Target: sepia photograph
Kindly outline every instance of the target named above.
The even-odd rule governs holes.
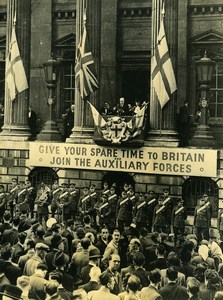
[[[7,300],[223,300],[223,150],[223,33],[223,0],[0,0],[0,299]]]

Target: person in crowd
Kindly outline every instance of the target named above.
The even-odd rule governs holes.
[[[160,294],[163,300],[176,299],[186,300],[189,299],[189,296],[185,287],[177,284],[178,272],[177,268],[174,266],[172,266],[168,268],[166,273],[168,282],[166,286],[162,287],[160,290]]]
[[[99,238],[95,245],[99,250],[101,255],[103,255],[107,246],[109,242],[109,233],[108,228],[104,227],[101,228],[101,229]]]
[[[17,278],[16,286],[20,288],[22,291],[22,292],[21,296],[22,300],[29,300],[30,283],[30,277],[22,275],[22,276]]]
[[[14,263],[18,263],[19,257],[25,254],[25,250],[24,246],[27,235],[25,232],[20,232],[18,236],[18,241],[13,247],[12,256],[12,260]]]
[[[152,230],[153,222],[153,217],[154,209],[157,204],[157,197],[155,191],[151,190],[146,194],[145,195],[145,199],[147,203],[147,215],[146,219],[147,223],[146,229],[147,227],[149,232],[153,231]]]
[[[117,295],[122,292],[123,287],[122,286],[122,280],[121,275],[119,271],[120,265],[120,256],[117,254],[112,254],[110,257],[109,261],[109,265],[107,269],[106,268],[107,273],[111,275],[114,279],[115,284],[114,284],[113,288],[110,289],[111,293]]]
[[[138,252],[139,253],[135,253],[133,257],[133,265],[135,269],[136,270],[132,273],[140,278],[141,286],[144,287],[148,286],[149,284],[149,280],[148,278],[149,272],[144,269],[145,261],[145,257],[142,253]]]
[[[89,273],[89,278],[86,283],[80,286],[79,288],[83,288],[88,294],[90,291],[97,290],[100,288],[100,282],[99,278],[101,274],[101,270],[98,266],[94,265],[92,266],[91,267]],[[84,283],[83,277],[84,278],[83,274],[82,275],[82,279]]]
[[[22,270],[23,272],[24,270],[24,268],[27,261],[35,255],[35,244],[33,240],[31,239],[26,239],[24,243],[24,246],[25,254],[20,256],[18,260],[18,265]]]
[[[103,185],[101,192],[101,197],[104,193],[105,194],[109,195],[110,194],[110,190],[109,185],[107,181],[105,181],[104,180]]]
[[[11,222],[10,224],[11,219],[11,215],[9,211],[5,211],[3,215],[3,221],[0,225],[0,240],[2,244],[2,238],[3,234],[6,229],[11,229],[12,227]]]
[[[200,299],[199,296],[200,283],[196,278],[192,277],[190,277],[187,281],[187,289],[189,297],[190,300],[198,300]]]
[[[5,285],[2,294],[1,292],[2,298],[2,300],[22,300],[21,296],[22,294],[22,290],[18,287],[14,285],[10,284],[6,284],[8,285]]]
[[[42,243],[37,243],[35,246],[35,254],[29,259],[27,261],[24,267],[24,275],[30,276],[34,274],[37,266],[41,263],[45,263],[45,257],[48,251],[49,251],[49,247],[46,244]]]
[[[102,259],[102,264],[106,266],[107,264],[108,266],[108,260],[109,260],[111,255],[114,254],[119,254],[120,252],[120,236],[121,238],[120,231],[117,229],[113,230],[112,239],[108,244],[104,252]]]
[[[10,243],[11,246],[14,246],[18,241],[18,237],[19,233],[18,228],[19,228],[20,220],[18,217],[15,217],[12,221],[12,228],[10,228],[5,230],[2,236],[2,244],[9,243]]]
[[[81,272],[81,276],[82,282],[83,284],[87,283],[90,279],[90,272],[91,268],[95,266],[99,266],[100,265],[100,261],[99,261],[101,257],[100,251],[96,247],[89,250],[89,261],[87,265],[82,268]]]
[[[128,115],[128,110],[127,105],[125,101],[124,97],[122,97],[119,99],[119,103],[113,108],[113,113],[116,115],[120,116],[124,116]]]
[[[87,215],[93,211],[94,207],[92,205],[89,189],[89,187],[84,187],[82,195],[80,197],[78,205],[79,209],[79,212],[80,214],[82,220],[84,216]]]
[[[46,278],[45,279],[48,270],[47,265],[46,265],[43,263],[39,263],[36,267],[34,272],[33,274],[29,276],[30,280],[30,286],[29,297],[32,299],[38,299],[45,300],[46,296],[46,292],[45,287],[47,283],[48,282]]]
[[[141,193],[140,192],[138,200],[135,205],[133,209],[133,219],[135,224],[138,229],[147,226],[147,203],[143,194]]]
[[[205,203],[205,199],[202,197],[198,199],[198,202],[196,208],[195,206],[194,217],[194,222],[195,232],[197,236],[198,240],[199,243],[202,239],[209,240],[209,229],[211,225],[211,217],[209,205]]]
[[[140,295],[141,285],[140,279],[139,277],[135,275],[129,274],[126,285],[125,289],[126,290],[118,295],[118,296],[120,300],[131,299],[141,299]]]
[[[90,291],[88,294],[88,300],[105,300],[103,299],[110,300],[119,300],[119,297],[110,292],[114,289],[115,281],[114,277],[109,273],[106,271],[104,271],[100,276],[99,278],[101,286],[99,290],[95,291]]]
[[[217,271],[215,270],[208,269],[204,272],[205,280],[205,285],[202,285],[200,288],[199,292],[199,296],[201,300],[209,300],[214,299],[215,294],[216,292],[221,290],[222,288],[222,280]]]
[[[161,281],[161,277],[160,270],[156,268],[149,273],[149,283],[148,287],[146,287],[142,288],[141,293],[141,300],[162,300],[162,298],[159,292],[159,286]]]

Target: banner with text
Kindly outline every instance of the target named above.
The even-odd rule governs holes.
[[[217,177],[217,150],[196,149],[143,147],[138,149],[120,148],[107,147],[95,145],[79,144],[34,142],[36,143],[30,143],[30,157],[29,164],[32,166],[39,166],[80,169],[99,170],[117,171],[141,173],[156,174],[179,175],[198,176]]]

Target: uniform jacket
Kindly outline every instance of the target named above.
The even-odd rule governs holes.
[[[62,191],[60,195],[58,201],[59,199],[59,209],[61,212],[62,210],[64,214],[65,212],[65,214],[70,212],[70,206],[71,202],[70,202],[71,200],[69,196],[69,192],[67,191]]]
[[[72,190],[74,191],[70,191],[69,195],[70,209],[72,211],[77,212],[78,208],[78,195],[76,190]]]
[[[117,209],[116,211],[117,219],[122,220],[132,220],[132,203],[129,199],[128,197],[124,199],[121,197],[120,197],[117,204]]]
[[[60,207],[59,206],[59,198],[61,193],[61,189],[60,188],[56,188],[55,190],[55,187],[52,191],[51,196],[51,207],[56,208]]]
[[[167,211],[165,205],[164,207],[161,211],[161,207],[164,205],[161,205],[157,204],[154,209],[153,220],[153,226],[162,226],[160,227],[167,225],[168,221],[167,220]],[[160,212],[159,210],[160,208]]]
[[[185,226],[185,221],[187,217],[187,214],[186,207],[175,205],[172,211],[171,221],[171,225],[174,227],[180,228],[184,228]]]
[[[28,189],[27,187],[26,199],[30,206],[31,207],[33,206],[36,198],[36,191],[34,187],[29,187]]]
[[[37,192],[37,196],[35,200],[35,204],[37,204],[37,210],[39,214],[48,214],[48,207],[50,204],[50,189],[48,188],[46,189],[41,189]]]
[[[211,217],[210,212],[210,208],[204,204],[203,206],[199,205],[195,207],[194,220],[194,225],[197,227],[204,228],[208,228],[210,227]]]
[[[17,196],[17,202],[19,211],[20,210],[24,210],[28,211],[30,208],[30,204],[29,206],[28,200],[26,196],[27,194],[27,189],[25,188],[21,188],[23,189],[19,189]]]
[[[78,206],[81,213],[83,215],[87,214],[93,211],[94,207],[92,205],[91,198],[89,194],[87,195],[83,195],[80,197]]]
[[[108,198],[108,202],[110,203],[111,210],[111,214],[112,216],[116,214],[116,209],[118,198],[117,194],[109,194]]]
[[[133,217],[135,222],[145,222],[147,219],[147,204],[146,200],[141,201],[141,200],[137,202],[136,203],[133,210]]]

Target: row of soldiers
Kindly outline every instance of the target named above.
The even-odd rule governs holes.
[[[113,184],[109,187],[108,183],[104,181],[103,188],[100,192],[96,192],[94,183],[88,187],[84,187],[80,196],[76,188],[75,182],[69,184],[63,183],[60,187],[58,181],[55,181],[51,190],[45,183],[41,183],[40,188],[37,192],[28,179],[25,183],[19,182],[13,177],[11,188],[7,197],[4,191],[4,187],[0,185],[0,218],[2,218],[5,208],[7,208],[11,211],[11,215],[21,212],[28,212],[33,219],[35,211],[37,212],[37,217],[40,222],[47,221],[50,212],[53,217],[57,217],[59,222],[65,223],[69,219],[75,219],[75,221],[81,221],[85,215],[90,215],[92,223],[95,227],[101,227],[104,225],[111,230],[115,227],[119,228],[121,232],[132,223],[138,228],[145,227],[150,231],[167,232],[173,232],[177,235],[183,235],[185,228],[185,221],[187,218],[187,211],[182,198],[175,198],[170,196],[168,189],[164,189],[162,194],[157,194],[152,190],[145,194],[141,193],[136,195],[132,186],[126,183],[123,185],[120,196],[116,192],[116,185]],[[195,208],[194,223],[198,236],[208,238],[208,230],[211,218],[210,203],[206,198],[206,193],[199,200],[197,207]]]

